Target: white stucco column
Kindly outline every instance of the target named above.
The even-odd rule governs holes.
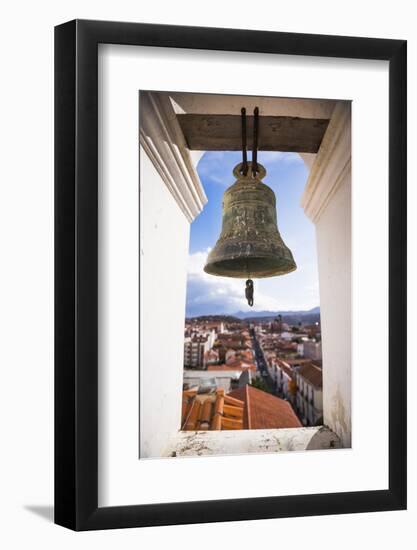
[[[187,146],[170,99],[167,94],[154,92],[141,92],[140,99],[141,104],[140,111],[140,143],[175,201],[190,223],[200,213],[207,200],[204,190],[195,168],[195,160],[192,156]]]
[[[351,111],[350,102],[336,104],[329,124],[311,170],[302,199],[302,205],[307,215],[315,223],[317,242],[322,334],[324,423],[340,437],[344,446],[348,448],[351,444]]]
[[[140,164],[140,458],[162,457],[166,447],[174,434],[180,429],[183,365],[184,322],[190,222],[198,215],[207,199],[173,112],[168,97],[150,93],[141,93]]]

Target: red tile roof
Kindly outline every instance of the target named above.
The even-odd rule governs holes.
[[[182,430],[188,431],[213,430],[228,430],[243,429],[243,420],[244,404],[243,402],[225,395],[223,389],[217,389],[215,395],[198,395],[196,390],[189,390],[183,391],[182,414]]]
[[[290,359],[292,358],[287,358],[283,361],[286,363],[291,366],[298,366],[306,363],[310,363],[311,361],[311,359],[303,358],[298,358]]]
[[[322,387],[322,369],[318,366],[312,363],[306,363],[299,367],[298,372],[304,379],[315,387],[320,388]]]
[[[246,363],[240,361],[226,364],[216,365],[208,365],[207,368],[208,371],[245,371],[247,370],[256,371],[256,366],[253,364]]]
[[[290,404],[286,401],[249,385],[232,391],[228,395],[244,402],[243,429],[268,429],[291,428],[302,427],[302,425],[292,408]]]

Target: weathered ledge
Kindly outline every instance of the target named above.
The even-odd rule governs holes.
[[[185,457],[219,455],[233,455],[251,453],[271,453],[295,451],[333,449],[342,447],[339,437],[327,427],[323,426],[313,427],[265,430],[195,431],[197,432],[181,431],[176,434],[166,451],[165,456],[170,457]]]

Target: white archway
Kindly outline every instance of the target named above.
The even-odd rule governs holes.
[[[238,96],[210,96],[173,93],[141,92],[140,158],[141,162],[141,234],[145,236],[141,246],[142,311],[153,312],[143,326],[141,358],[141,418],[147,421],[141,424],[141,457],[160,456],[166,451],[166,440],[177,437],[180,422],[183,358],[182,332],[184,315],[189,224],[201,211],[207,199],[195,168],[204,151],[190,151],[178,118],[179,114],[225,115],[231,112],[240,112],[241,100]],[[328,117],[329,121],[317,153],[301,154],[310,172],[302,200],[303,208],[316,227],[319,269],[324,369],[323,374],[324,422],[339,436],[344,446],[349,447],[351,443],[350,413],[351,409],[351,293],[350,282],[351,260],[351,229],[350,208],[351,190],[350,103],[321,100],[290,100],[283,98],[244,98],[247,108],[260,103],[261,112],[317,119]],[[166,318],[171,330],[165,334],[163,347],[158,334],[158,320]],[[170,271],[169,286],[160,275],[168,266]],[[161,401],[155,401],[154,395],[160,396]],[[151,300],[158,294],[158,302]]]

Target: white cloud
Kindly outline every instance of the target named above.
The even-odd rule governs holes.
[[[189,255],[188,270],[187,303],[187,309],[189,314],[193,314],[198,310],[207,313],[234,313],[238,311],[253,311],[285,309],[288,305],[274,297],[264,293],[261,289],[262,281],[255,281],[255,303],[253,308],[249,307],[245,298],[245,280],[213,276],[204,272],[204,266],[206,262],[209,249],[207,250],[194,253]]]
[[[259,154],[259,161],[265,164],[267,168],[269,165],[281,163],[302,164],[303,160],[298,153],[288,152],[264,152],[260,151]]]
[[[241,152],[211,151],[205,153],[201,158],[198,164],[198,172],[201,178],[207,178],[213,183],[228,187],[234,183],[234,177],[232,174],[233,169],[241,160]],[[259,162],[264,165],[267,170],[280,163],[291,164],[303,164],[303,161],[299,154],[290,152],[272,152],[260,151],[258,155]]]

